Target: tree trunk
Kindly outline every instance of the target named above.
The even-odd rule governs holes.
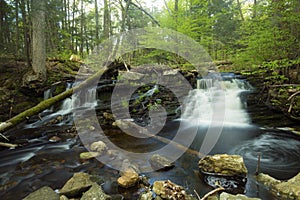
[[[95,29],[95,45],[98,51],[98,45],[100,41],[98,40],[100,40],[99,35],[99,17],[98,8],[98,4],[97,0],[95,0],[94,5],[95,3],[95,24],[96,22]]]
[[[80,13],[81,11],[80,24],[80,56],[83,57],[84,41],[84,4],[83,0],[81,0],[81,9]]]
[[[104,8],[103,23],[103,39],[105,39],[109,38],[110,31],[109,28],[110,26],[109,17],[110,19],[109,15],[110,15],[109,11],[108,0],[104,0]]]
[[[239,10],[240,16],[242,21],[244,21],[244,15],[243,17],[242,7],[240,1],[241,0],[237,0],[237,5]]]
[[[45,0],[32,0],[32,7],[33,5],[32,14],[33,37],[32,40],[32,50],[33,54],[32,61],[32,68],[34,72],[37,76],[37,80],[39,80],[43,83],[46,79],[46,51],[45,42],[46,44],[45,35],[45,12],[46,4]]]
[[[23,29],[24,45],[24,51],[26,59],[27,65],[29,66],[31,65],[30,58],[30,49],[29,51],[30,45],[30,40],[29,27],[28,29],[29,24],[27,22],[27,17],[25,7],[25,0],[21,0],[20,8],[21,10],[22,15]]]
[[[15,3],[15,11],[16,23],[16,27],[15,42],[15,49],[16,57],[19,58],[19,41],[20,43],[19,38],[19,0],[16,0]]]

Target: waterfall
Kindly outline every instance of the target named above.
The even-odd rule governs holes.
[[[187,98],[183,107],[182,119],[194,125],[209,125],[217,119],[226,126],[236,126],[245,125],[249,124],[249,117],[244,109],[246,104],[241,101],[240,96],[241,92],[248,91],[250,86],[245,81],[237,79],[226,79],[221,81],[217,81],[210,78],[206,78],[197,80],[197,89],[191,90]]]

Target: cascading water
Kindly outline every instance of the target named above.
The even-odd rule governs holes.
[[[197,80],[197,89],[192,90],[189,94],[185,103],[184,111],[182,115],[182,119],[186,120],[194,125],[200,125],[209,124],[213,122],[216,118],[213,116],[225,116],[218,119],[220,120],[224,119],[221,123],[225,125],[229,125],[236,126],[245,125],[249,124],[249,117],[244,109],[245,105],[240,98],[240,94],[249,90],[249,85],[242,80],[237,79],[233,79],[218,81],[217,84],[215,80],[208,78]],[[214,106],[220,106],[221,109],[215,109]]]

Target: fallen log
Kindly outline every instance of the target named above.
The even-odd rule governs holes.
[[[11,118],[4,122],[0,123],[0,133],[2,133],[7,130],[15,126],[25,120],[29,117],[39,114],[39,113],[48,108],[49,108],[56,103],[63,100],[64,99],[71,96],[73,93],[78,91],[88,86],[94,82],[92,81],[98,81],[99,77],[109,69],[107,67],[103,67],[96,73],[88,78],[80,84],[53,97],[45,100],[41,102],[35,106],[31,108],[26,110],[19,114]]]
[[[19,146],[17,144],[13,144],[0,142],[0,146],[5,147],[12,148],[13,149]]]

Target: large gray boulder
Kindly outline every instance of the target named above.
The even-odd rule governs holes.
[[[58,194],[53,191],[50,187],[46,186],[43,187],[34,192],[30,194],[22,200],[59,200],[60,198]]]
[[[247,169],[245,165],[242,157],[238,155],[217,154],[216,155],[210,156],[206,156],[201,159],[198,164],[200,170],[201,171],[199,172],[216,174],[228,176],[237,176],[246,177],[247,175]]]
[[[80,200],[91,200],[95,199],[96,200],[107,200],[111,199],[111,197],[104,193],[101,187],[97,183],[93,183],[92,187],[86,192],[85,192]]]
[[[67,196],[69,198],[77,197],[82,195],[82,193],[87,191],[92,185],[93,183],[90,179],[90,175],[82,172],[78,172],[80,173],[75,173],[72,178],[68,180],[60,191],[60,194]]]

